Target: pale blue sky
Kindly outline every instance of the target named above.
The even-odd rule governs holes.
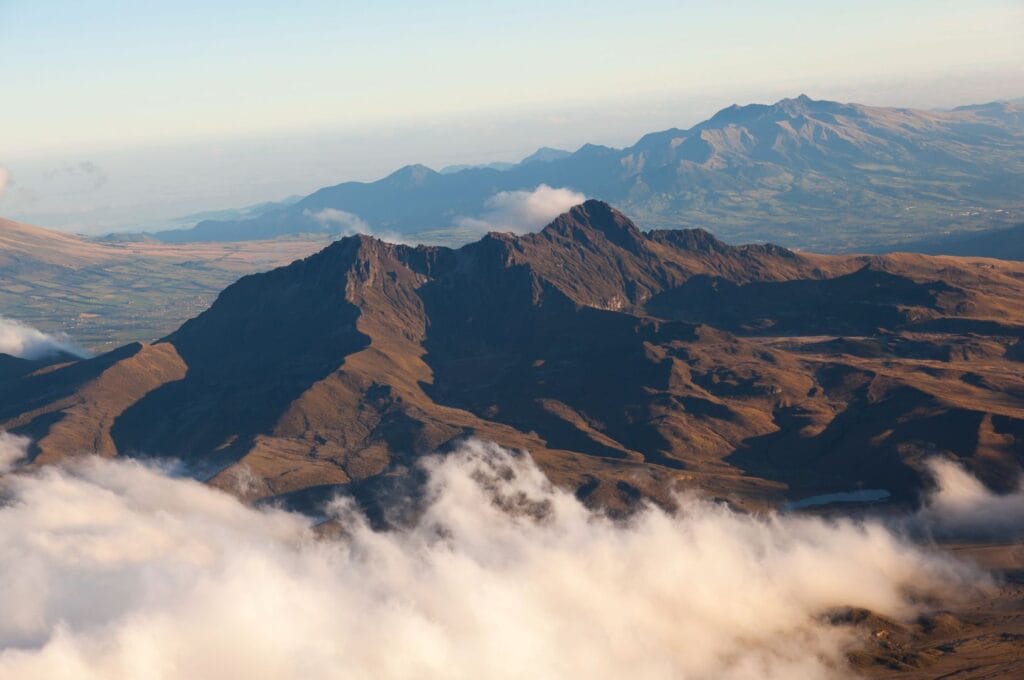
[[[625,143],[648,129],[693,123],[726,104],[798,94],[904,105],[937,106],[1024,95],[1024,3],[1019,0],[809,2],[801,0],[710,2],[631,0],[480,2],[465,1],[352,3],[324,1],[0,0],[0,76],[5,100],[0,110],[0,161],[14,180],[0,203],[0,212],[77,228],[130,227],[132,222],[168,217],[177,211],[238,205],[353,178],[370,178],[405,162],[441,163],[515,158],[542,144]],[[100,179],[72,170],[85,161],[102,170]]]

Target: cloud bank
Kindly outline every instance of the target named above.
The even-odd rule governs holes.
[[[6,473],[13,469],[22,460],[27,456],[28,448],[30,440],[27,438],[0,431],[0,474]]]
[[[542,183],[535,190],[505,191],[496,194],[488,199],[485,204],[486,211],[483,215],[476,217],[462,217],[456,220],[457,227],[483,233],[491,231],[508,232],[519,234],[537,231],[574,206],[586,201],[586,195],[564,188],[554,188]]]
[[[31,360],[44,358],[61,353],[66,353],[80,357],[86,356],[86,352],[76,345],[64,334],[53,335],[45,333],[35,328],[15,320],[0,316],[0,353]]]
[[[0,620],[0,677],[34,678],[524,678],[831,678],[846,674],[843,652],[855,641],[852,629],[827,623],[827,613],[843,606],[865,607],[891,617],[913,617],[921,597],[945,597],[980,580],[970,568],[913,547],[880,525],[775,515],[741,515],[719,505],[684,498],[675,515],[648,508],[623,524],[586,509],[572,494],[553,488],[528,457],[472,441],[451,456],[425,459],[427,501],[421,519],[402,529],[375,533],[349,500],[335,500],[327,510],[337,531],[318,531],[309,518],[273,509],[255,510],[212,488],[131,462],[91,459],[8,475],[0,480],[7,502],[0,506],[0,578],[5,598]]]
[[[1002,495],[993,494],[975,477],[953,460],[937,458],[926,462],[928,469],[936,484],[936,490],[927,500],[917,519],[931,532],[937,535],[982,538],[1014,539],[1024,537],[1024,487],[1019,486],[1015,491]]]

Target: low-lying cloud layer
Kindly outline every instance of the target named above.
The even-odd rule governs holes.
[[[970,568],[914,547],[879,524],[776,515],[750,516],[695,499],[683,499],[676,515],[649,508],[623,524],[584,508],[572,494],[553,488],[528,457],[472,441],[448,457],[426,459],[428,502],[415,526],[375,533],[349,501],[337,499],[328,510],[343,538],[323,538],[308,518],[274,509],[256,510],[193,480],[175,479],[142,464],[96,459],[5,476],[0,483],[7,502],[0,506],[0,576],[5,600],[0,620],[0,677],[23,678],[578,678],[831,678],[846,675],[843,654],[853,639],[852,630],[826,622],[829,611],[852,605],[895,617],[913,617],[923,596],[943,598],[980,580]]]
[[[57,335],[48,334],[30,326],[15,320],[0,316],[0,353],[27,359],[38,359],[62,353],[70,354],[85,357],[86,353],[63,334]]]
[[[536,231],[547,225],[556,217],[586,200],[586,195],[564,188],[554,188],[542,183],[534,190],[507,191],[499,192],[485,202],[485,214],[475,217],[463,217],[456,220],[456,226],[481,233],[492,231],[520,234]]]
[[[954,461],[937,457],[926,463],[936,484],[936,490],[929,498],[919,514],[918,519],[931,533],[942,536],[958,536],[962,537],[1012,539],[1024,537],[1024,488],[1019,487],[1013,492],[1002,495],[993,494],[975,477]]]

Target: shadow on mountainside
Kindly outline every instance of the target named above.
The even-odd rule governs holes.
[[[262,275],[245,277],[220,295],[212,307],[161,342],[171,343],[188,367],[186,378],[160,386],[124,412],[110,430],[119,451],[190,459],[219,451],[226,459],[246,449],[255,435],[269,433],[285,409],[310,386],[340,368],[346,356],[368,345],[368,338],[355,328],[359,309],[345,300],[346,273],[353,257],[352,243],[339,242],[319,255]]]

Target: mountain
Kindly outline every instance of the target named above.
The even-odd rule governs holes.
[[[731,106],[692,128],[666,130],[646,135],[631,147],[619,149],[587,144],[571,154],[545,148],[511,168],[475,167],[440,174],[424,166],[408,166],[374,183],[349,182],[322,189],[295,202],[243,220],[203,220],[190,229],[158,233],[159,239],[174,241],[259,239],[286,234],[337,230],[336,226],[319,217],[326,208],[352,214],[379,232],[409,234],[449,229],[461,218],[484,214],[489,199],[501,191],[531,190],[542,184],[570,189],[619,205],[648,224],[660,228],[711,227],[728,242],[768,240],[800,248],[835,251],[897,245],[948,231],[1003,226],[1024,218],[1024,203],[1017,189],[1024,178],[1024,110],[1019,104],[993,103],[940,112],[889,108],[813,100],[803,95],[768,105]]]
[[[572,155],[572,152],[566,150],[549,147],[542,147],[522,160],[521,163],[525,164],[537,162],[550,162],[564,159]]]
[[[141,337],[151,339],[164,335],[185,320],[206,308],[220,290],[242,275],[279,266],[321,248],[324,241],[286,240],[263,242],[170,245],[149,239],[122,241],[92,240],[0,218],[0,309],[3,314],[48,331],[65,331],[79,344],[95,349]]]
[[[46,266],[65,267],[83,267],[114,259],[114,251],[100,243],[88,240],[74,235],[53,231],[0,218],[0,267],[5,272],[20,266],[42,267]]]
[[[981,257],[1015,260],[1024,260],[1024,223],[1011,227],[964,234],[954,234],[904,245],[901,249],[927,254]]]
[[[32,436],[37,464],[78,452],[176,457],[197,476],[250,500],[273,499],[307,508],[339,488],[349,489],[382,522],[388,498],[408,498],[417,480],[408,474],[412,460],[472,435],[530,451],[549,477],[592,503],[616,509],[645,496],[670,505],[670,490],[682,485],[750,508],[817,493],[863,488],[888,489],[897,503],[913,500],[925,483],[920,460],[938,454],[957,456],[994,489],[1013,487],[1024,448],[1024,381],[1020,349],[1024,335],[1024,264],[916,255],[838,256],[800,254],[775,245],[729,246],[703,230],[643,230],[609,205],[592,199],[562,215],[538,233],[521,236],[493,233],[458,249],[389,244],[364,235],[348,237],[285,267],[244,277],[223,291],[211,307],[156,344],[133,343],[102,356],[0,378],[0,428]]]
[[[472,169],[486,169],[502,171],[511,169],[520,164],[524,164],[540,162],[549,162],[570,156],[572,152],[548,147],[542,147],[525,158],[518,164],[509,162],[495,162],[483,164],[462,164],[445,166],[437,172],[441,174],[451,174]]]

